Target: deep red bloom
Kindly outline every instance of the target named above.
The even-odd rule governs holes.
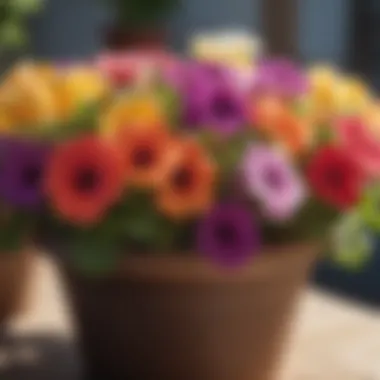
[[[311,190],[315,192],[317,196],[326,202],[340,209],[345,209],[356,204],[359,200],[364,182],[364,176],[358,164],[353,161],[347,152],[333,146],[328,146],[319,150],[312,159],[307,169],[307,175],[311,186]]]
[[[77,140],[66,142],[59,146],[54,153],[49,167],[46,186],[48,195],[53,206],[62,217],[73,223],[82,224],[96,223],[121,194],[125,183],[122,157],[115,147],[95,137],[85,137]]]

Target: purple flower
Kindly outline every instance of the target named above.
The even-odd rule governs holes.
[[[243,128],[246,121],[246,114],[245,103],[240,94],[225,86],[206,86],[202,89],[198,89],[197,93],[187,95],[184,99],[184,111],[185,125],[192,127],[201,127],[215,132],[223,136],[228,136],[240,131]]]
[[[251,214],[244,205],[237,203],[225,203],[217,206],[200,221],[197,232],[197,243],[199,251],[214,261],[223,265],[232,266],[240,265],[246,261],[251,255],[257,254],[260,248],[260,236],[259,229]]]
[[[212,129],[221,134],[229,135],[237,131],[242,127],[246,120],[246,116],[242,91],[239,91],[237,83],[230,71],[220,66],[204,63],[198,63],[191,62],[178,65],[172,69],[167,77],[169,81],[178,91],[182,100],[183,108],[183,122],[188,127],[203,127]]]
[[[215,131],[223,135],[231,135],[241,130],[246,122],[246,118],[247,114],[244,99],[239,92],[230,87],[224,86],[215,86],[206,96],[203,100],[204,124],[207,128]]]
[[[308,89],[308,83],[306,75],[291,61],[284,59],[265,61],[261,63],[257,69],[256,76],[253,87],[253,91],[260,94],[265,93],[275,94],[276,95],[290,97],[298,96],[304,94]]]
[[[8,140],[1,143],[0,191],[0,195],[4,201],[19,207],[24,207],[28,209],[33,209],[39,206],[43,200],[42,183],[44,171],[51,150],[45,145],[24,140]]]
[[[272,219],[281,221],[291,218],[302,204],[306,196],[306,192],[303,184],[301,180],[290,163],[284,155],[264,145],[253,145],[248,148],[243,158],[242,165],[243,181],[248,191],[254,198],[258,200],[267,216]]]

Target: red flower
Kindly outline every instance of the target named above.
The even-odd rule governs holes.
[[[111,145],[95,137],[85,137],[77,140],[66,142],[59,146],[53,155],[49,168],[46,186],[48,195],[54,208],[58,211],[61,216],[74,223],[92,224],[98,221],[112,204],[121,194],[124,183],[124,175],[122,158],[116,149]]]
[[[119,55],[101,55],[98,59],[97,64],[101,72],[103,72],[113,85],[117,87],[123,87],[133,83],[136,78],[137,74],[136,68],[136,64],[129,59],[129,56]]]
[[[328,203],[340,209],[345,209],[357,203],[360,197],[363,185],[364,176],[358,165],[350,158],[349,153],[333,146],[328,146],[318,151],[309,164],[307,171],[308,178],[312,188],[319,197]]]
[[[351,116],[350,117],[346,117],[338,121],[338,135],[340,144],[356,161],[370,178],[380,178],[380,142],[379,138],[365,121],[359,117]]]

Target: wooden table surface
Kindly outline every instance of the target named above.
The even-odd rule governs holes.
[[[370,310],[312,290],[307,290],[304,294],[297,314],[291,343],[286,355],[284,369],[279,380],[380,380],[380,310]],[[5,379],[20,380],[80,380],[80,365],[73,341],[73,333],[70,327],[69,315],[56,274],[47,260],[41,258],[36,266],[36,274],[31,293],[30,308],[26,314],[11,323],[11,334],[6,340],[5,349],[0,350],[0,367]]]

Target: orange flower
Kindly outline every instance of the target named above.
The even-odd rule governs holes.
[[[270,128],[277,123],[284,111],[285,105],[284,101],[276,97],[269,96],[254,100],[254,105],[251,111],[251,121],[254,127],[261,129],[266,129]]]
[[[49,167],[46,186],[48,195],[54,208],[58,211],[61,216],[71,222],[79,224],[89,224],[96,223],[113,203],[117,200],[122,191],[124,183],[122,159],[118,151],[112,146],[94,137],[84,137],[77,140],[64,143],[57,148]]]
[[[290,105],[276,98],[266,98],[257,102],[255,113],[255,126],[260,129],[271,139],[272,139],[292,154],[302,153],[310,144],[312,136],[311,131],[311,127],[305,118],[295,112]]]
[[[137,186],[149,187],[154,186],[163,178],[164,168],[166,163],[166,159],[170,150],[171,138],[167,131],[162,127],[147,129],[136,129],[136,128],[121,130],[116,136],[116,141],[119,146],[123,156],[125,172],[129,181]]]
[[[157,200],[158,208],[165,214],[174,218],[182,218],[195,215],[204,211],[212,205],[214,196],[214,186],[216,173],[214,164],[212,160],[202,148],[194,141],[190,139],[177,141],[175,146],[170,153],[170,161],[158,191]]]

